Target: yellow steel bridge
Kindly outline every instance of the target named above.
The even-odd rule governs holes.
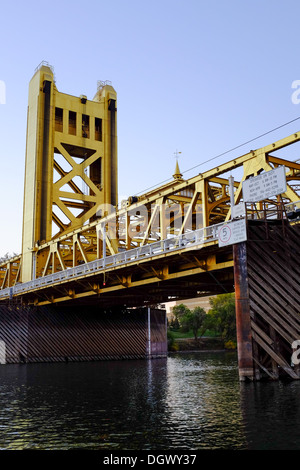
[[[183,179],[177,160],[174,174],[169,182],[139,196],[132,195],[127,200],[117,201],[117,94],[110,82],[99,82],[94,99],[89,101],[86,96],[74,97],[57,90],[52,68],[46,64],[40,64],[30,83],[29,92],[23,225],[21,254],[0,264],[0,305],[12,301],[25,305],[39,306],[74,303],[95,304],[101,306],[116,305],[139,306],[235,290],[233,247],[218,247],[218,227],[231,219],[231,207],[243,201],[243,181],[283,165],[288,186],[284,193],[247,206],[246,218],[254,221],[275,220],[288,221],[288,214],[292,213],[297,223],[297,211],[300,207],[300,163],[292,157],[293,149],[300,140],[300,131],[269,145],[246,153],[216,167],[187,179]],[[253,337],[276,364],[280,363],[278,352],[271,354],[268,349],[272,341],[265,331],[267,327],[252,318]],[[268,370],[258,358],[256,353],[256,360],[261,368]],[[261,315],[268,327],[273,323]],[[234,175],[234,184],[230,183],[230,175]],[[277,325],[277,333],[284,334]]]
[[[276,150],[285,149],[287,155],[290,148],[300,140],[300,132],[231,160],[216,167],[187,179],[182,178],[177,161],[173,180],[138,197],[133,196],[117,204],[117,134],[116,129],[117,95],[110,83],[100,82],[94,99],[90,102],[85,96],[75,97],[59,92],[56,87],[52,68],[42,64],[30,82],[26,158],[22,254],[0,264],[1,299],[7,298],[13,291],[15,296],[21,296],[36,304],[78,298],[155,282],[202,271],[212,272],[232,266],[232,257],[229,252],[219,263],[219,251],[207,249],[219,242],[210,227],[229,221],[231,216],[229,174],[239,170],[240,179],[234,182],[234,200],[236,205],[243,200],[242,185],[244,180],[283,165],[286,169],[287,191],[280,196],[248,207],[248,217],[264,217],[263,209],[270,211],[291,203],[299,206],[299,187],[300,163],[276,156]],[[176,249],[182,260],[174,271],[171,266]],[[61,283],[61,289],[45,289],[45,285]],[[197,246],[192,240],[193,231],[199,239]],[[81,278],[89,279],[85,287],[79,282]],[[172,251],[162,248],[173,243]],[[135,264],[141,270],[138,276],[134,269]],[[69,288],[71,277],[74,282]],[[154,251],[158,245],[162,249]],[[183,240],[189,241],[183,246]]]

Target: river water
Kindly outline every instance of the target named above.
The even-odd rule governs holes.
[[[239,383],[236,352],[198,352],[172,355],[165,359],[126,361],[13,365],[0,366],[0,450],[38,449],[43,450],[85,449],[98,450],[167,450],[186,449],[190,450],[217,449],[300,449],[300,382],[279,382]]]

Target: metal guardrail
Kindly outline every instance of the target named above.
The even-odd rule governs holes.
[[[34,290],[40,287],[44,287],[59,283],[66,280],[76,279],[84,275],[100,272],[113,267],[125,265],[147,257],[151,257],[186,248],[195,247],[218,239],[218,229],[225,223],[220,223],[183,234],[183,235],[166,239],[112,255],[71,268],[38,278],[35,280],[20,284],[0,290],[0,298],[12,298],[14,295]],[[247,214],[247,218],[253,218],[255,212],[255,218],[266,217],[266,212],[268,212],[267,219],[278,217],[278,211],[273,209],[269,211],[252,211],[253,214]],[[292,203],[288,203],[284,205],[285,210],[294,211],[297,216],[299,209],[296,208],[300,205],[300,200]]]
[[[262,209],[257,209],[255,204],[250,203],[246,203],[247,213],[247,219],[278,219],[278,217],[283,218],[287,218],[288,220],[292,220],[300,217],[300,200],[296,200],[298,201],[290,202],[286,203],[279,206],[274,206],[270,208],[266,207]]]
[[[179,236],[166,239],[112,255],[71,268],[38,278],[37,279],[0,290],[0,298],[11,298],[15,295],[34,290],[38,288],[48,286],[68,280],[75,279],[87,274],[97,273],[105,270],[137,261],[146,258],[168,253],[171,251],[181,250],[187,248],[198,247],[212,241],[217,240],[218,228],[224,224],[222,223],[211,226],[202,228]]]

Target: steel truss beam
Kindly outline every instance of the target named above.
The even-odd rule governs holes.
[[[137,198],[131,198],[119,209],[105,204],[98,213],[99,215],[95,220],[75,229],[65,233],[61,236],[40,245],[32,247],[36,259],[35,274],[36,278],[66,269],[113,254],[141,246],[204,227],[226,221],[230,218],[230,202],[228,172],[240,171],[240,179],[234,182],[234,193],[235,203],[242,201],[242,182],[246,179],[281,165],[285,165],[288,184],[287,190],[280,201],[276,199],[261,202],[251,209],[257,215],[263,206],[270,209],[277,206],[279,202],[292,202],[299,206],[300,193],[294,184],[298,182],[300,175],[300,163],[277,157],[275,152],[284,148],[288,149],[300,140],[300,132],[248,153],[186,180],[180,177]],[[21,256],[0,265],[0,280],[3,289],[22,281],[20,274]],[[75,196],[80,198],[80,192],[74,191]],[[66,176],[61,172],[62,179]],[[69,176],[67,183],[72,181]],[[88,158],[86,164],[90,163]]]
[[[27,304],[42,305],[76,300],[86,302],[93,301],[97,298],[101,305],[108,303],[116,304],[120,303],[135,306],[140,302],[140,296],[144,297],[143,303],[153,304],[158,298],[165,302],[180,295],[187,297],[192,296],[196,297],[205,294],[211,294],[222,291],[233,292],[232,250],[223,250],[217,256],[213,251],[215,245],[210,246],[203,250],[194,250],[189,253],[182,255],[177,251],[158,257],[153,257],[140,260],[138,264],[132,264],[117,266],[105,270],[98,274],[84,274],[78,279],[62,281],[36,289],[32,292],[21,294],[23,302]],[[210,272],[214,272],[215,279],[210,277]]]

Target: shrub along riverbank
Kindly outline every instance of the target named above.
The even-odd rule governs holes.
[[[202,307],[196,307],[191,311],[183,304],[173,307],[173,316],[168,323],[168,347],[169,351],[200,350],[236,349],[235,301],[234,294],[222,294],[210,299],[211,309],[206,313]]]
[[[169,352],[194,351],[198,351],[203,350],[203,351],[212,350],[221,350],[225,349],[224,342],[221,338],[216,338],[206,337],[196,340],[193,338],[176,338],[173,342],[169,342],[168,348]]]
[[[179,338],[174,337],[173,332],[168,332],[168,352],[175,352],[188,351],[215,350],[217,351],[222,350],[231,350],[236,349],[236,344],[231,341],[224,342],[224,340],[220,337],[203,337],[196,340],[191,337]]]

